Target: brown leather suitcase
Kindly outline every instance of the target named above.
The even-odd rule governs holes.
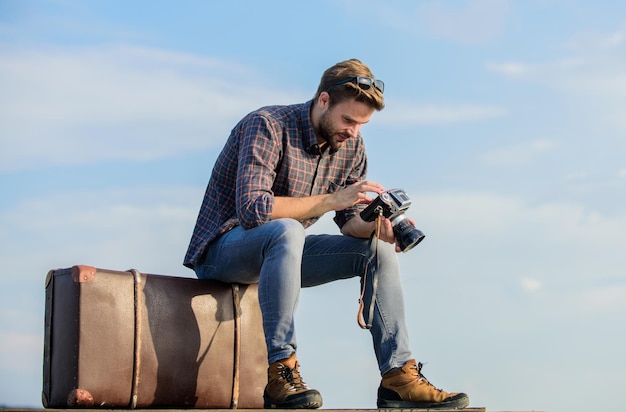
[[[43,405],[48,408],[85,407],[146,408],[226,408],[263,409],[263,392],[267,379],[267,357],[256,285],[240,285],[168,276],[142,274],[135,270],[124,272],[98,269],[87,266],[75,266],[71,268],[50,271],[46,279],[45,332],[44,352]]]

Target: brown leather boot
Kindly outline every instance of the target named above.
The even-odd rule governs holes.
[[[401,368],[396,368],[384,374],[378,390],[378,397],[377,404],[379,408],[435,409],[443,409],[464,408],[469,405],[469,399],[467,395],[463,393],[449,393],[434,387],[421,373],[422,363],[416,364],[416,360],[410,360]]]
[[[299,365],[294,353],[290,357],[271,364],[268,369],[268,383],[264,392],[264,408],[293,409],[314,409],[322,406],[322,398],[320,394],[317,390],[308,388],[302,378],[299,371]]]

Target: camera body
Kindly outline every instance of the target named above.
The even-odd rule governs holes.
[[[391,189],[383,192],[359,214],[364,221],[371,222],[376,220],[377,216],[381,215],[390,220],[398,244],[403,252],[408,251],[422,241],[425,235],[412,224],[403,213],[413,204],[403,189]]]

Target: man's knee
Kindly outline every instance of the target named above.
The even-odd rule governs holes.
[[[397,270],[398,262],[398,255],[395,249],[395,244],[392,244],[384,242],[380,242],[376,251],[377,255],[378,265],[382,267],[393,269]]]
[[[279,219],[273,220],[265,224],[271,226],[271,230],[274,241],[285,242],[289,244],[293,244],[304,245],[306,234],[304,227],[299,221],[289,218],[283,218]]]

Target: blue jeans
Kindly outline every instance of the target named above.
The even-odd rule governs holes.
[[[365,308],[365,320],[370,323],[374,349],[381,375],[395,367],[401,367],[411,357],[405,320],[404,303],[397,256],[393,245],[380,241],[378,247],[378,265],[371,264],[372,255],[368,239],[361,239],[340,235],[307,235],[301,223],[292,219],[277,219],[252,229],[244,230],[239,225],[210,244],[201,262],[194,267],[198,278],[247,284],[259,282],[259,298],[268,353],[268,362],[272,363],[290,356],[297,348],[294,321],[294,314],[298,301],[300,288],[319,285],[336,280],[362,276],[368,270],[367,283],[371,282],[373,271],[378,267],[374,320],[367,320],[370,299],[367,292],[364,298]],[[371,283],[367,288],[371,292]]]

